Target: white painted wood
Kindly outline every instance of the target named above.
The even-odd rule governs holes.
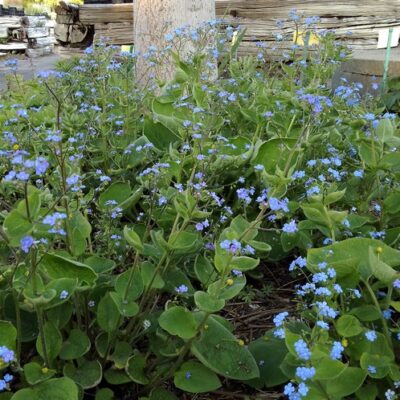
[[[10,42],[6,44],[0,44],[0,51],[8,51],[19,50],[23,50],[27,49],[28,45],[27,43],[17,42]]]
[[[6,26],[0,26],[0,39],[8,38],[9,34],[8,36],[8,27]]]
[[[215,0],[135,0],[134,5],[134,35],[135,51],[139,54],[136,67],[136,79],[141,86],[145,86],[153,75],[163,81],[170,79],[174,73],[174,65],[170,62],[166,62],[152,67],[149,61],[142,56],[147,53],[150,46],[154,45],[160,50],[164,48],[167,44],[165,36],[174,32],[176,28],[180,28],[185,25],[196,27],[207,21],[215,20]]]
[[[54,44],[55,39],[52,37],[49,36],[47,37],[33,39],[29,39],[28,43],[30,48],[37,48],[46,47]]]
[[[27,49],[26,51],[26,55],[31,58],[35,58],[51,54],[53,53],[54,46],[52,45],[50,46],[48,46],[36,49]]]

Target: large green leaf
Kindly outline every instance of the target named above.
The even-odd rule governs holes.
[[[132,190],[129,183],[125,182],[115,182],[106,189],[99,197],[99,205],[101,209],[113,209],[117,207],[121,207],[121,204],[125,202],[128,198],[129,199],[132,193]],[[114,205],[109,205],[105,204],[110,201],[114,201],[117,203]]]
[[[4,220],[3,225],[4,231],[10,240],[11,244],[15,246],[18,246],[21,239],[25,236],[30,234],[33,228],[33,226],[25,216],[17,210],[13,210],[8,214]]]
[[[89,237],[91,233],[91,225],[83,215],[79,212],[74,212],[68,222],[70,233],[69,237],[71,248],[73,255],[78,256],[84,253],[87,245],[86,241]]]
[[[90,340],[86,334],[82,331],[78,329],[73,329],[70,333],[68,338],[63,344],[60,353],[60,358],[66,360],[70,360],[77,359],[81,357],[88,352],[91,346]]]
[[[0,346],[6,346],[8,349],[15,350],[16,348],[17,329],[15,328],[11,322],[7,321],[0,321]]]
[[[260,164],[264,166],[265,170],[270,173],[275,173],[277,166],[282,170],[285,168],[286,164],[293,165],[296,161],[297,155],[293,156],[291,160],[289,160],[290,155],[291,151],[296,152],[297,151],[293,149],[298,139],[286,138],[275,138],[263,143],[259,149],[258,153],[253,162],[254,165]]]
[[[62,378],[56,379],[51,379],[41,383],[37,385],[32,388],[28,388],[20,390],[13,395],[12,400],[47,400],[51,399],[58,400],[78,400],[78,389],[74,382],[70,379],[66,377]]]
[[[64,257],[59,255],[53,254],[46,254],[43,258],[40,264],[40,268],[43,268],[46,273],[49,277],[53,279],[68,278],[77,278],[81,285],[85,283],[90,286],[93,285],[97,278],[97,274],[93,270],[92,268],[87,265],[81,263]]]
[[[225,377],[238,380],[248,380],[259,377],[259,371],[255,360],[249,350],[240,344],[237,338],[214,318],[211,315],[207,320],[201,336],[193,341],[191,348],[192,353],[203,364],[208,368]],[[200,312],[194,315],[199,324],[205,317],[204,313]]]
[[[193,361],[189,361],[182,364],[179,370],[174,374],[174,383],[176,387],[186,392],[193,393],[203,393],[212,391],[217,389],[222,386],[220,380],[214,372],[198,362]]]
[[[167,150],[171,144],[176,142],[180,142],[181,140],[180,136],[176,134],[161,123],[155,122],[149,118],[145,118],[144,125],[144,133],[147,138],[153,143],[155,147],[161,150]]]
[[[44,338],[39,334],[36,343],[36,349],[43,359],[45,359],[45,355],[42,342],[44,342],[46,347],[46,351],[47,357],[49,361],[55,360],[60,352],[62,345],[62,336],[60,332],[56,326],[50,320],[44,324],[43,328],[43,332]]]
[[[101,299],[98,306],[97,315],[97,321],[100,327],[106,332],[110,333],[114,331],[118,328],[120,322],[121,322],[120,318],[120,314],[118,308],[116,304],[110,295],[110,292]]]
[[[184,339],[189,339],[195,336],[197,332],[197,324],[195,319],[193,315],[190,311],[183,307],[179,306],[175,306],[163,312],[159,318],[159,323],[162,328],[172,335],[178,336]]]
[[[280,368],[280,366],[288,352],[286,346],[285,341],[274,337],[271,333],[249,344],[249,349],[257,363],[260,373],[260,377],[249,381],[249,384],[258,388],[262,388],[263,386],[270,387],[276,386],[284,383],[287,381],[287,377]]]
[[[336,379],[328,380],[324,386],[327,394],[333,398],[341,399],[354,393],[358,390],[365,380],[366,374],[362,369],[353,367],[348,367],[344,372],[340,374],[340,379]]]
[[[135,382],[142,385],[145,385],[149,383],[149,379],[147,377],[145,373],[146,361],[145,357],[139,355],[135,355],[130,357],[127,363],[125,370],[128,376]]]
[[[359,335],[363,330],[363,329],[359,320],[355,317],[351,315],[343,315],[335,322],[336,329],[339,334],[344,337],[350,337]]]
[[[194,298],[196,306],[202,311],[203,311],[211,313],[217,312],[223,309],[225,305],[225,301],[223,299],[219,299],[213,296],[208,293],[202,291],[198,291],[194,293]]]
[[[358,268],[362,266],[369,268],[369,247],[375,251],[380,247],[380,260],[390,266],[396,266],[400,264],[400,251],[394,249],[377,240],[365,238],[353,238],[338,242],[332,245],[309,250],[307,256],[307,267],[313,272],[319,271],[318,263],[327,262],[329,267],[336,269],[338,283],[344,283],[349,287],[355,287],[360,279]]]
[[[48,368],[44,368],[37,363],[33,362],[32,362],[25,364],[23,368],[25,378],[30,385],[35,385],[41,382],[43,382],[51,378],[55,375],[56,371],[54,370],[49,370]]]
[[[95,387],[101,382],[102,378],[102,369],[101,365],[99,361],[85,361],[77,367],[73,364],[65,364],[63,371],[64,375],[70,378],[74,381],[80,386],[84,389],[87,389]]]

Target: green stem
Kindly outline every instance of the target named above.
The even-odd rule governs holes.
[[[44,321],[43,312],[41,308],[40,307],[36,307],[36,311],[38,318],[38,322],[39,332],[42,348],[45,367],[49,367],[50,366],[49,361],[46,342],[45,334],[44,329]]]
[[[389,344],[392,344],[392,339],[391,334],[388,327],[387,322],[383,316],[380,305],[378,301],[372,288],[366,280],[362,280],[366,287],[369,293],[374,304],[378,310],[380,314],[380,319],[383,326],[384,332],[386,337],[387,337]]]

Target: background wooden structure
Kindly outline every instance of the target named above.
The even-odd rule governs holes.
[[[275,42],[276,34],[281,31],[277,26],[277,20],[287,20],[292,9],[296,9],[300,13],[304,13],[304,17],[315,16],[320,17],[319,29],[333,29],[340,40],[349,45],[354,49],[371,49],[376,47],[377,39],[377,30],[400,24],[400,0],[341,0],[337,1],[327,0],[216,0],[216,16],[223,19],[229,24],[246,28],[246,33],[239,53],[258,53],[257,42]],[[110,44],[133,44],[133,4],[86,4],[79,7],[79,14],[73,22],[92,27],[95,37],[107,37]],[[283,30],[284,38],[290,38],[295,28],[295,23],[288,21]],[[292,45],[290,40],[282,40],[280,48],[288,48]]]

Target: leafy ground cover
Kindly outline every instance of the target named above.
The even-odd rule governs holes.
[[[218,26],[210,23],[205,32],[178,31],[178,42],[191,39],[198,50],[190,61],[183,61],[170,45],[178,69],[174,80],[160,89],[139,90],[133,81],[134,57],[101,45],[88,49],[84,58],[61,64],[56,71],[44,71],[34,82],[20,82],[16,63],[9,61],[12,89],[1,96],[0,271],[0,399],[141,399],[214,398],[277,398],[281,392],[290,399],[396,399],[400,382],[399,358],[400,264],[399,238],[400,196],[398,177],[400,166],[398,118],[372,97],[360,98],[360,85],[344,84],[333,91],[329,84],[333,71],[348,53],[328,32],[319,32],[319,45],[308,50],[296,45],[280,60],[269,61],[262,43],[257,57],[236,58],[236,45],[231,46],[232,28],[218,34]],[[218,58],[220,67],[219,79],[207,79]],[[216,35],[217,48],[208,48],[210,34]],[[307,19],[306,29],[312,30],[316,19]],[[160,63],[154,50],[146,56]]]

